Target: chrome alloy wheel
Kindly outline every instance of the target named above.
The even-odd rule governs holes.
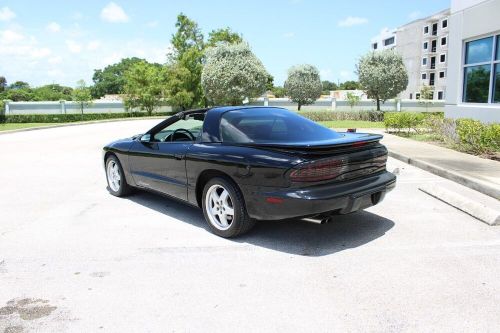
[[[111,158],[108,162],[107,167],[107,173],[108,183],[112,191],[117,192],[120,190],[121,182],[121,176],[120,169],[116,161],[112,159]]]
[[[206,212],[209,218],[211,224],[215,227],[220,230],[226,230],[230,228],[231,224],[234,220],[234,209],[233,202],[228,191],[221,185],[215,184],[210,187],[207,192],[205,202]]]

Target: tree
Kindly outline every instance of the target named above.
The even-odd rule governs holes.
[[[84,80],[79,80],[77,83],[77,87],[73,90],[72,95],[74,101],[79,105],[81,112],[82,116],[83,114],[84,108],[88,107],[93,104],[92,103],[92,98],[90,90],[90,88],[86,86],[86,84]]]
[[[125,107],[128,109],[138,108],[142,111],[146,111],[148,115],[151,115],[154,110],[162,104],[164,92],[164,76],[161,68],[145,61],[141,61],[131,66],[127,72],[125,72],[125,80],[126,80],[124,88],[125,96]]]
[[[341,90],[356,90],[361,89],[359,82],[351,80],[352,81],[346,81],[342,83],[340,83],[339,88]]]
[[[206,46],[211,47],[217,46],[219,43],[238,44],[244,41],[241,35],[233,31],[228,27],[222,29],[212,30],[209,34],[208,40]]]
[[[428,106],[433,104],[433,90],[430,86],[424,85],[423,85],[420,90],[420,97],[418,102],[426,107],[426,111],[428,111]]]
[[[269,75],[261,62],[252,52],[247,42],[233,45],[225,44],[220,44],[215,47],[209,48],[206,53],[206,63],[203,69],[201,81],[205,95],[212,102],[217,105],[227,104],[236,105],[241,104],[246,97],[250,98],[260,96],[265,90]]]
[[[176,75],[177,79],[182,80],[183,89],[179,91],[182,96],[176,96],[170,92],[170,102],[183,101],[183,105],[176,105],[179,107],[188,108],[194,105],[200,105],[204,104],[203,91],[201,84],[201,74],[203,67],[204,50],[205,46],[202,34],[196,22],[192,21],[182,13],[178,15],[176,25],[177,31],[172,36],[171,42],[175,51],[169,55],[169,66],[174,66],[176,72],[184,75]],[[184,105],[186,95],[183,91],[189,92],[192,96],[190,105]]]
[[[367,96],[376,100],[377,106],[377,110],[380,111],[380,101],[385,102],[387,99],[394,98],[401,92],[405,90],[408,84],[408,75],[402,57],[392,50],[383,50],[385,51],[371,52],[362,57],[357,65],[357,72],[362,89],[366,92]]]
[[[265,87],[266,92],[268,91],[272,91],[274,87],[274,77],[270,74],[269,73],[267,78],[266,85],[266,89]]]
[[[298,110],[301,111],[301,106],[314,103],[316,99],[320,97],[322,89],[322,84],[320,78],[319,71],[314,66],[305,64],[291,67],[288,71],[288,77],[284,85],[286,93],[292,100],[294,102],[298,103]]]
[[[125,83],[125,73],[132,65],[145,60],[135,57],[131,58],[124,58],[118,63],[106,66],[103,70],[99,69],[94,71],[93,79],[94,85],[91,89],[93,98],[99,98],[107,94],[122,94]]]
[[[58,84],[51,84],[33,88],[33,99],[37,101],[51,101],[68,100],[72,100],[72,94],[73,88],[69,87],[62,86]]]
[[[280,98],[285,96],[285,89],[282,87],[278,86],[274,86],[272,90],[271,90],[273,95],[277,98]]]
[[[30,89],[30,85],[26,82],[22,81],[17,81],[13,83],[9,86],[9,89]]]
[[[322,93],[325,94],[325,95],[330,93],[330,91],[333,91],[338,90],[338,87],[336,83],[327,80],[323,80],[325,81],[322,81]]]
[[[168,99],[168,104],[175,108],[176,107],[185,110],[189,108],[193,104],[194,100],[194,93],[190,90],[190,86],[189,81],[191,74],[186,67],[181,66],[177,64],[167,66],[164,70],[166,94]]]
[[[0,92],[3,92],[7,86],[7,82],[5,77],[4,76],[0,76]]]
[[[359,95],[349,92],[346,95],[347,101],[352,110],[354,106],[355,106],[360,102],[361,98]]]

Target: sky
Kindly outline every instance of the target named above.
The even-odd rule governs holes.
[[[48,0],[44,1],[0,0],[0,76],[5,76],[8,82],[25,81],[34,86],[53,83],[74,86],[81,78],[91,85],[93,72],[126,57],[137,56],[154,62],[165,63],[175,25],[177,15],[182,12],[198,23],[205,36],[213,29],[228,27],[241,34],[275,80],[275,85],[281,85],[286,78],[288,67],[299,64],[312,64],[320,70],[322,80],[338,82],[356,79],[355,65],[360,56],[369,51],[371,38],[385,28],[394,28],[418,18],[427,16],[449,7],[449,0],[338,1],[334,0],[254,0],[250,1],[224,0],[185,0],[99,1],[95,0],[77,1]]]

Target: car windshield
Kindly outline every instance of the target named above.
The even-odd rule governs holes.
[[[274,108],[250,108],[227,111],[222,116],[220,129],[223,142],[242,143],[272,143],[295,142],[311,142],[324,141],[338,138],[342,136],[334,131],[320,125],[295,113],[284,109]]]

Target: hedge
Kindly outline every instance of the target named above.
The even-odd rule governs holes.
[[[444,119],[444,113],[440,112],[429,112],[425,113],[415,112],[386,112],[384,115],[384,123],[387,130],[393,129],[399,132],[406,129],[408,134],[412,130],[418,132],[424,125],[426,120],[433,118]]]
[[[456,131],[458,135],[460,146],[462,150],[478,153],[496,151],[500,151],[500,124],[496,123],[490,124],[484,124],[477,120],[469,119],[458,119],[456,122]]]
[[[101,120],[122,118],[141,117],[149,116],[145,113],[130,113],[98,113],[76,114],[49,114],[41,115],[43,114],[20,115],[10,115],[6,116],[6,123],[61,123],[83,121]],[[153,113],[153,116],[166,116],[172,114],[165,112]]]
[[[325,121],[344,120],[377,121],[383,121],[384,117],[384,113],[379,111],[303,111],[298,113],[303,116],[314,121]]]

